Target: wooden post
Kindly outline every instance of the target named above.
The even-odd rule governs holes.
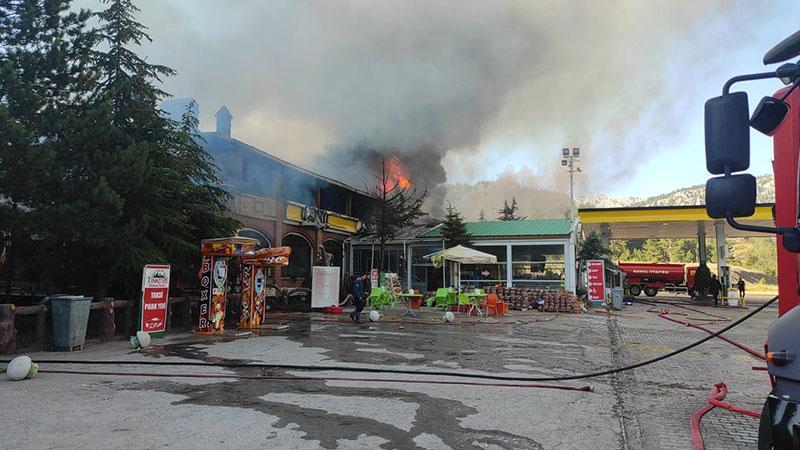
[[[167,312],[166,319],[165,334],[172,329],[173,325],[173,317],[175,305],[175,298],[169,297],[167,303]]]
[[[14,325],[15,305],[11,304],[0,304],[0,354],[12,354],[16,353],[16,330]]]
[[[123,335],[126,337],[131,336],[132,316],[132,302],[127,301],[123,301],[124,303],[123,318]]]
[[[42,304],[36,316],[36,341],[38,346],[42,349],[46,349],[48,344],[47,331],[47,313],[48,307]]]
[[[104,298],[102,312],[100,328],[100,340],[104,342],[113,340],[115,335],[116,328],[115,321],[114,303],[113,298]]]

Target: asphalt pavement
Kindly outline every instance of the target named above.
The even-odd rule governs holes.
[[[100,447],[105,448],[453,448],[517,448],[574,449],[597,448],[691,448],[688,422],[693,412],[704,405],[712,384],[725,380],[729,387],[728,402],[758,411],[770,387],[765,373],[751,369],[764,363],[723,341],[713,340],[682,354],[653,365],[613,375],[558,383],[574,387],[591,386],[592,392],[505,386],[522,383],[437,376],[277,369],[116,365],[41,365],[42,373],[32,380],[14,382],[0,378],[0,392],[5,418],[0,423],[4,448]],[[522,377],[567,376],[623,366],[666,353],[707,335],[657,317],[650,305],[636,304],[612,315],[595,310],[584,315],[514,311],[501,320],[466,318],[460,313],[454,324],[444,324],[440,312],[427,310],[419,320],[402,320],[400,311],[386,313],[380,322],[354,324],[345,315],[293,314],[270,316],[271,328],[247,338],[203,337],[187,333],[156,340],[150,350],[136,351],[126,342],[114,342],[71,353],[42,352],[29,355],[35,360],[62,358],[76,360],[178,361],[320,365],[506,375]],[[702,422],[707,449],[754,448],[758,419],[713,409]],[[758,349],[763,345],[768,324],[776,318],[776,311],[769,308],[730,332],[730,336]],[[706,313],[734,319],[748,312],[741,308],[684,307],[684,299],[660,296],[654,300],[674,303],[661,305],[680,318],[709,318]],[[113,374],[59,374],[46,371],[59,369]],[[445,384],[441,382],[479,382],[487,385]],[[716,329],[728,323],[721,321],[707,325]],[[194,373],[215,378],[190,378]]]

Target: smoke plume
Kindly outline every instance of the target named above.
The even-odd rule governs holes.
[[[584,152],[582,188],[600,190],[610,182],[622,182],[650,155],[679,144],[684,124],[699,121],[708,83],[719,86],[726,48],[746,47],[749,38],[742,22],[756,20],[765,8],[756,2],[716,0],[636,1],[536,1],[426,0],[350,1],[241,0],[234,2],[195,0],[191,2],[140,2],[142,21],[149,26],[155,42],[143,49],[151,61],[176,67],[180,75],[167,81],[166,89],[176,95],[196,97],[204,111],[214,111],[221,104],[228,105],[234,116],[234,136],[276,155],[360,187],[370,182],[372,162],[381,154],[396,154],[409,169],[413,183],[430,191],[432,209],[445,199],[444,183],[495,179],[509,167],[520,186],[565,191],[566,181],[557,156],[561,146],[580,146]],[[201,119],[203,129],[213,128],[209,116]],[[84,0],[81,5],[95,8],[93,0]],[[469,199],[453,198],[454,203],[467,204]]]

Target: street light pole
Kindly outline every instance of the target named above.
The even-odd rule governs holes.
[[[562,158],[561,165],[567,168],[570,179],[570,219],[574,219],[575,215],[574,206],[574,175],[576,172],[580,173],[581,169],[576,164],[580,156],[580,148],[574,147],[571,152],[569,148],[562,148]]]

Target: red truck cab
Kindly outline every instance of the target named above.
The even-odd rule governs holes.
[[[798,201],[800,197],[798,162],[800,155],[800,95],[796,89],[800,84],[800,63],[785,62],[800,56],[800,30],[778,44],[764,56],[764,64],[782,64],[772,71],[736,76],[726,82],[721,96],[710,99],[705,104],[705,145],[706,165],[709,172],[719,176],[709,179],[706,185],[706,207],[709,217],[726,220],[732,228],[777,236],[778,281],[779,285],[779,318],[769,327],[765,358],[773,388],[763,407],[759,431],[758,449],[800,449],[800,318],[800,310],[797,306],[800,295],[800,278],[798,274],[800,247],[800,228],[798,224]],[[775,227],[763,227],[738,223],[735,218],[751,216],[755,210],[756,194],[755,177],[745,172],[749,167],[750,158],[749,135],[751,127],[774,138]],[[740,81],[780,79],[787,87],[761,100],[751,116],[746,92],[731,92],[731,87]]]

